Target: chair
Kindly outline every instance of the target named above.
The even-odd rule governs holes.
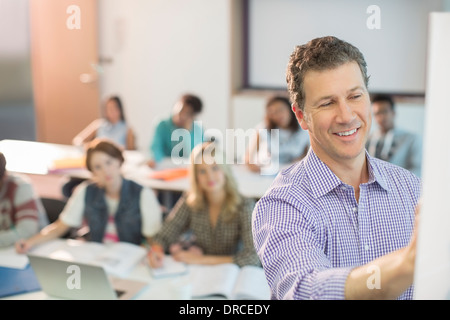
[[[59,215],[63,210],[67,202],[66,200],[61,200],[61,199],[41,197],[40,199],[48,217],[49,223],[52,223],[58,219]],[[62,238],[69,239],[88,239],[89,233],[89,229],[86,227],[82,227],[78,228],[70,228],[67,233],[62,236]]]
[[[49,223],[52,223],[58,219],[59,215],[62,211],[66,205],[66,201],[54,198],[41,198],[41,201],[46,212],[48,217]]]
[[[40,199],[45,210],[47,215],[48,221],[50,223],[52,223],[56,221],[63,210],[67,202],[66,200],[57,199],[55,198],[51,198],[41,197]],[[67,233],[62,236],[62,238],[74,238],[74,233],[75,235],[76,230],[75,228],[71,228]]]

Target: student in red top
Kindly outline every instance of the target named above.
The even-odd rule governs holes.
[[[0,152],[0,247],[5,247],[12,246],[18,239],[22,238],[29,237],[39,232],[39,229],[48,223],[44,209],[30,181],[24,176],[7,172],[6,167],[6,159],[3,153]]]

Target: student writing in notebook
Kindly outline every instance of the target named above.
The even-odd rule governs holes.
[[[287,70],[287,80],[294,112],[302,128],[309,131],[311,147],[305,158],[282,172],[275,178],[271,187],[255,206],[252,223],[254,242],[270,287],[272,299],[413,299],[418,212],[421,184],[419,178],[407,170],[370,156],[364,147],[371,128],[371,110],[368,88],[369,77],[364,57],[358,48],[343,40],[330,36],[314,39],[303,45],[296,46],[290,57]]]
[[[24,237],[29,237],[39,232],[40,229],[49,223],[44,209],[30,180],[26,176],[6,171],[6,157],[0,151],[0,247],[4,247],[13,246],[16,241]]]
[[[90,143],[86,153],[86,166],[92,173],[92,179],[84,182],[77,187],[67,203],[63,211],[55,222],[42,229],[40,233],[25,240],[21,239],[16,244],[16,250],[20,253],[24,253],[36,245],[62,236],[72,227],[76,228],[86,225],[89,229],[88,240],[99,242],[114,242],[121,241],[133,243],[139,245],[144,241],[151,241],[151,237],[159,230],[162,220],[161,209],[153,191],[123,177],[121,171],[121,166],[124,161],[121,148],[108,140],[96,139]]]
[[[190,180],[190,188],[178,201],[163,224],[162,228],[153,238],[149,260],[151,266],[156,268],[162,266],[165,252],[169,252],[175,260],[191,264],[208,264],[235,263],[240,266],[247,265],[259,265],[259,260],[252,243],[251,226],[251,215],[254,205],[254,201],[244,197],[239,193],[235,180],[229,168],[213,142],[206,142],[195,147],[192,152],[189,170]],[[180,242],[180,237],[191,234],[190,243],[188,238]]]

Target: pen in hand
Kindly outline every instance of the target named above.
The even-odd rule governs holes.
[[[25,253],[27,250],[27,248],[25,240],[21,239],[16,242],[15,247],[17,253]]]
[[[148,247],[148,251],[147,255],[148,257],[148,261],[151,267],[156,268],[162,267],[163,264],[164,252],[163,248],[159,245],[153,245]]]

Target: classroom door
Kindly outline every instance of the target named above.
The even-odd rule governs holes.
[[[71,144],[72,138],[89,123],[100,116],[99,88],[97,70],[98,57],[97,36],[97,0],[30,0],[30,30],[32,75],[35,111],[36,117],[36,133],[37,141],[54,143]]]

